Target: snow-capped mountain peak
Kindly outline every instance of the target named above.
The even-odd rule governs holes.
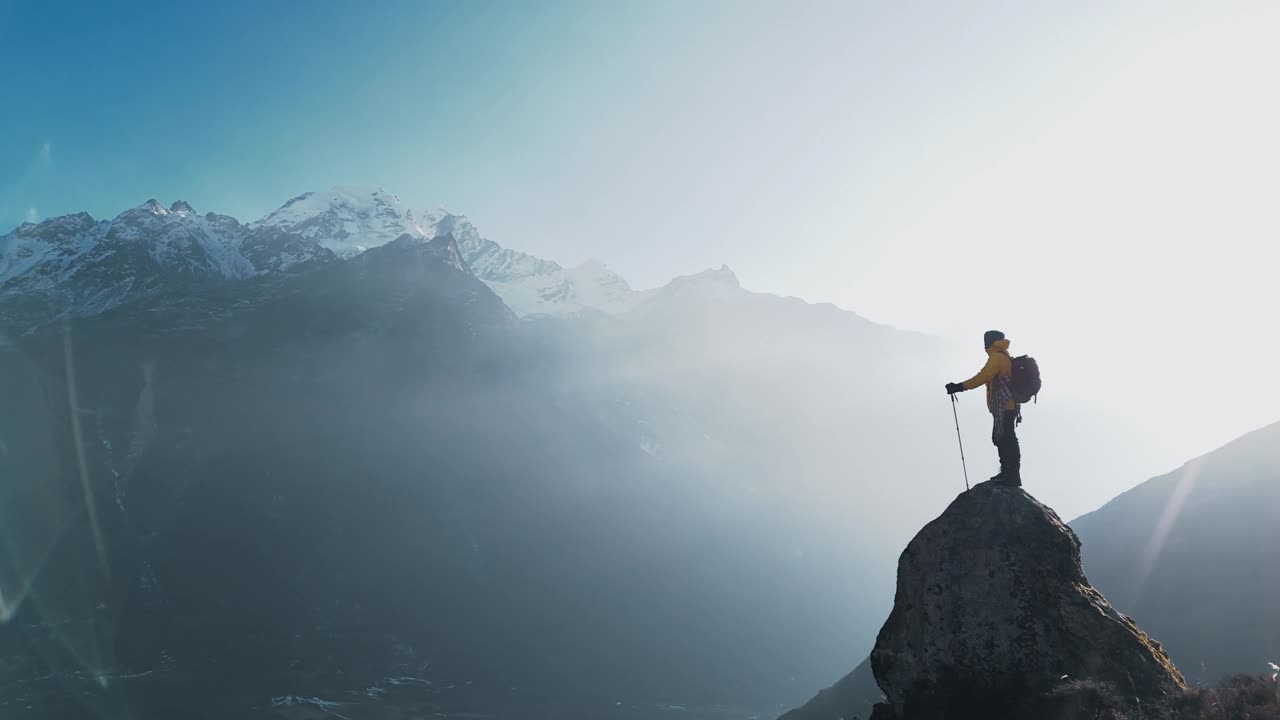
[[[721,267],[708,269],[696,274],[681,277],[676,280],[707,286],[723,286],[731,288],[740,288],[741,284],[736,275],[727,265],[721,265]]]
[[[442,208],[434,208],[419,214],[419,228],[424,235],[431,237],[444,234],[453,235],[461,247],[473,251],[479,248],[483,240],[474,226],[466,216],[452,213]]]
[[[687,299],[695,297],[723,301],[741,299],[746,296],[735,273],[725,265],[717,269],[709,269],[695,274],[677,277],[659,291],[661,295],[667,298]]]
[[[2,237],[9,238],[16,237],[49,235],[55,232],[70,232],[87,230],[98,222],[86,212],[77,213],[48,218],[37,223],[25,222],[21,224],[11,233]],[[0,245],[0,252],[5,249]]]
[[[136,212],[147,213],[158,216],[164,216],[169,214],[169,210],[164,207],[158,200],[153,198],[134,209]]]
[[[741,289],[741,285],[736,275],[728,266],[723,265],[719,268],[713,268],[689,275],[679,276],[674,279],[666,286],[666,290],[679,291],[691,291],[706,292],[731,291]]]
[[[130,215],[149,215],[159,217],[176,216],[180,218],[195,216],[196,212],[186,201],[180,200],[174,202],[167,208],[156,199],[152,198],[133,209],[121,214],[121,216]]]
[[[628,282],[602,262],[592,259],[565,271],[568,281],[574,288],[577,299],[585,307],[590,307],[610,312],[622,312],[630,309],[647,295],[632,289]]]
[[[86,254],[98,243],[109,224],[96,221],[86,212],[46,219],[38,224],[24,223],[13,231],[0,237],[0,292],[8,293],[10,288],[26,290],[43,290],[55,287],[65,278],[77,258]]]
[[[469,218],[441,207],[415,212],[402,204],[398,198],[379,188],[339,187],[327,192],[303,193],[253,225],[271,228],[312,239],[342,258],[353,257],[370,248],[390,243],[407,234],[427,240],[446,235],[453,236],[466,267],[495,291],[518,315],[556,315],[578,312],[588,308],[613,313],[627,311],[645,296],[632,290],[625,280],[597,260],[568,270],[555,262],[506,248],[482,236]]]
[[[412,211],[401,204],[399,198],[381,189],[345,186],[326,192],[309,192],[292,199],[279,209],[257,222],[253,226],[277,228],[317,242],[341,258],[353,257],[369,248],[386,244],[405,234],[422,237],[429,236],[414,218]]]

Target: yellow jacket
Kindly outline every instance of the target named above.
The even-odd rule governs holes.
[[[1011,378],[1012,372],[1012,361],[1008,351],[1010,343],[1008,339],[1001,339],[992,344],[987,350],[989,357],[984,367],[972,378],[962,383],[965,390],[971,390],[983,385],[986,385],[988,406],[990,408],[993,401],[994,387],[995,381],[999,378]],[[1005,403],[1005,410],[1014,410],[1018,409],[1018,404],[1011,399]]]

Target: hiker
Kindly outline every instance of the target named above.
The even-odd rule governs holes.
[[[1000,472],[990,480],[1020,488],[1020,449],[1015,427],[1020,420],[1020,405],[1015,399],[1012,385],[1013,363],[1009,353],[1010,343],[1000,331],[992,330],[984,333],[984,346],[989,357],[984,367],[972,378],[961,383],[947,383],[946,390],[949,395],[986,385],[988,408],[993,417],[993,427],[992,440],[998,451]]]

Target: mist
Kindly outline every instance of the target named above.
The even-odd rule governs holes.
[[[872,7],[866,4],[405,4],[389,11],[320,4],[304,18],[289,8],[226,5],[127,14],[106,6],[51,10],[0,3],[0,66],[16,68],[0,145],[0,716],[39,719],[209,718],[382,720],[405,716],[739,720],[776,717],[851,671],[878,697],[867,656],[895,604],[900,555],[921,529],[998,468],[984,391],[945,394],[988,360],[981,336],[996,328],[1040,364],[1045,388],[1021,408],[1022,488],[1075,528],[1090,579],[1203,683],[1260,668],[1276,638],[1274,565],[1279,387],[1264,377],[1280,350],[1274,328],[1280,108],[1272,92],[1278,12],[1267,4]]]

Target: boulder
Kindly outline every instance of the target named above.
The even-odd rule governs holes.
[[[1101,711],[1155,703],[1185,687],[1185,680],[1160,646],[1091,586],[1082,569],[1079,538],[1054,512],[1021,489],[985,482],[958,496],[938,518],[923,527],[900,556],[894,605],[868,661],[805,705],[784,715],[783,720],[954,720],[964,718],[1028,718],[1066,720],[1097,717]]]
[[[1055,512],[1020,489],[986,482],[958,496],[938,518],[923,527],[900,556],[894,608],[879,634],[871,658],[874,675],[896,717],[905,718],[963,717],[967,711],[993,717],[1041,703],[1066,682],[1085,681],[1114,689],[1115,695],[1146,704],[1185,687],[1185,682],[1162,648],[1088,583],[1081,564],[1079,539]]]

